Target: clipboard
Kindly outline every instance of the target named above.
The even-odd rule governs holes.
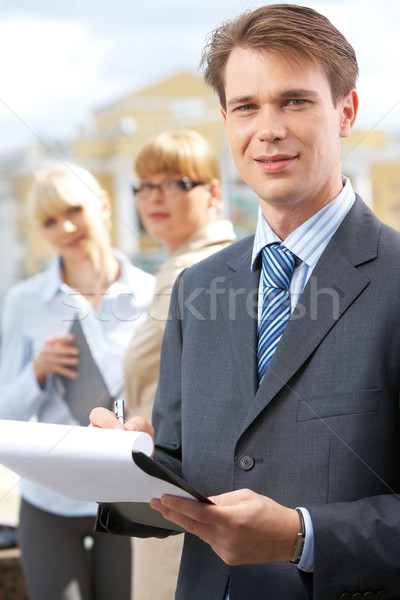
[[[0,463],[23,478],[60,496],[75,501],[96,502],[99,506],[96,531],[142,537],[163,537],[183,530],[165,518],[149,506],[152,498],[160,498],[164,493],[212,504],[209,499],[169,469],[150,458],[154,448],[151,436],[143,432],[85,427],[21,421],[0,420]]]
[[[92,409],[98,406],[107,408],[111,410],[113,399],[110,395],[99,369],[94,359],[89,345],[80,320],[74,320],[70,331],[75,337],[74,345],[79,349],[79,355],[80,363],[78,367],[79,378],[73,379],[61,375],[59,379],[64,397],[72,413],[81,425],[85,426],[89,425],[89,416]]]
[[[149,537],[149,527],[152,528],[151,536],[161,538],[165,537],[171,534],[183,533],[186,531],[174,523],[166,519],[146,502],[119,502],[115,503],[100,503],[95,525],[95,531],[120,535],[128,535],[138,537]],[[199,501],[212,504],[210,500],[183,479],[162,465],[156,462],[140,451],[132,451],[132,458],[136,465],[149,476],[174,485],[183,490]]]

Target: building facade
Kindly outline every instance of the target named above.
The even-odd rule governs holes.
[[[254,230],[257,214],[257,200],[238,175],[227,144],[218,98],[204,82],[202,77],[194,73],[182,71],[119,99],[114,103],[94,111],[92,117],[70,143],[38,142],[16,153],[0,158],[0,266],[2,275],[0,285],[0,298],[13,283],[42,269],[50,257],[50,250],[41,240],[26,211],[26,199],[33,172],[55,161],[72,161],[91,171],[109,193],[112,201],[113,243],[131,257],[136,264],[152,272],[164,257],[161,248],[141,228],[131,187],[134,181],[133,163],[138,152],[147,139],[165,130],[178,129],[194,129],[206,137],[219,156],[222,173],[224,212],[234,223],[238,236],[241,237]],[[366,132],[355,130],[350,138],[343,140],[343,172],[351,177],[354,186],[381,219],[400,230],[400,132],[396,134],[377,130]]]

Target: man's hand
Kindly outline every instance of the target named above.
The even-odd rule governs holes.
[[[117,415],[108,409],[101,407],[95,407],[90,414],[90,422],[89,427],[93,427],[134,431],[144,432],[150,434],[154,443],[154,430],[150,423],[149,423],[140,417],[134,417],[124,424],[119,421]]]
[[[296,511],[283,506],[269,498],[255,493],[249,490],[244,489],[209,498],[215,505],[209,505],[204,503],[168,495],[164,495],[161,500],[153,499],[150,506],[162,513],[164,517],[183,527],[187,531],[197,536],[210,545],[216,554],[228,565],[255,564],[281,560],[288,561],[292,559],[297,536],[300,531],[299,517]]]

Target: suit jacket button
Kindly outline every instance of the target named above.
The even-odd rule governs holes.
[[[362,595],[363,600],[376,600],[376,594],[374,592],[370,591],[367,592]]]
[[[363,594],[361,593],[356,593],[352,595],[351,600],[363,600]]]
[[[255,462],[254,458],[250,455],[246,454],[241,456],[240,457],[238,461],[239,466],[242,470],[246,471],[250,470],[254,466]]]
[[[387,592],[385,590],[381,590],[376,593],[376,600],[386,600],[387,596]]]
[[[352,598],[352,594],[350,593],[342,593],[340,597],[340,600],[351,600]]]

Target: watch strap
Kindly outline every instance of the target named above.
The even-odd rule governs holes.
[[[305,527],[304,518],[302,512],[299,508],[295,508],[296,512],[298,513],[300,522],[301,532],[298,533],[296,543],[294,549],[293,557],[291,561],[294,564],[299,564],[302,554],[304,548],[306,532]]]

